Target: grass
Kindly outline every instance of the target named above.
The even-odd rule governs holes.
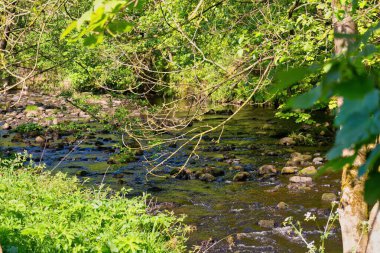
[[[124,189],[117,193],[107,188],[93,189],[85,188],[80,185],[77,178],[68,176],[62,173],[53,174],[43,171],[43,167],[31,164],[25,165],[29,157],[25,154],[18,154],[12,159],[0,159],[0,222],[0,243],[4,252],[132,252],[174,252],[185,252],[185,233],[186,227],[181,223],[183,218],[179,218],[168,212],[152,215],[147,204],[147,196],[128,198],[124,195],[129,191]]]
[[[38,109],[39,108],[35,105],[27,105],[25,109],[25,111],[29,112],[32,111],[37,111]]]
[[[32,132],[41,132],[43,129],[44,128],[40,125],[36,123],[25,123],[18,126],[14,129],[14,132],[20,133],[24,134]]]

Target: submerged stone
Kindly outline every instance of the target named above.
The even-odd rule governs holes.
[[[284,209],[288,208],[288,204],[287,204],[284,202],[280,202],[279,204],[278,202],[277,208],[280,209]]]
[[[6,123],[2,125],[2,129],[5,130],[9,130],[11,128],[9,124],[7,123]]]
[[[288,167],[284,167],[281,171],[281,174],[294,174],[298,171],[298,167],[292,166],[286,166]]]
[[[291,146],[291,145],[295,145],[296,143],[294,139],[290,137],[283,137],[285,138],[281,138],[279,142],[280,145]]]
[[[77,172],[76,173],[77,176],[81,176],[81,177],[89,175],[89,172],[85,171],[86,170],[82,170]]]
[[[238,182],[245,181],[250,177],[250,173],[246,172],[241,172],[237,173],[233,178],[233,181]]]
[[[312,184],[312,179],[313,178],[309,177],[293,176],[289,178],[289,181],[292,183],[307,184],[305,185]]]
[[[263,228],[274,228],[275,224],[274,220],[260,220],[258,223],[259,226]]]
[[[45,138],[44,138],[41,136],[37,136],[35,139],[36,143],[40,144],[45,142]]]
[[[337,200],[337,198],[336,194],[332,193],[323,193],[321,199],[324,201],[328,202],[332,202]]]
[[[204,169],[203,170],[204,173],[208,173],[214,176],[215,177],[223,176],[225,174],[224,170],[219,168],[213,167],[208,167]]]
[[[204,173],[206,174],[201,174],[199,177],[200,180],[206,182],[211,182],[215,181],[215,177],[212,175],[208,173]]]
[[[307,167],[301,170],[301,172],[300,170],[298,174],[301,175],[308,176],[312,176],[316,174],[317,173],[317,169],[313,166],[308,166],[310,167]]]
[[[276,175],[277,173],[277,172],[276,168],[272,165],[264,165],[260,167],[258,173],[260,175]]]

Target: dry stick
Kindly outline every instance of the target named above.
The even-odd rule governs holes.
[[[45,151],[47,144],[47,140],[45,136],[45,138],[44,147],[40,157],[39,164],[41,164]]]
[[[178,176],[185,168],[186,164],[187,165],[191,158],[194,153],[195,155],[195,152],[197,149],[202,139],[203,135],[200,135],[198,141],[195,146],[192,150],[192,152],[188,155],[187,159],[183,165],[182,165],[180,170],[174,175],[174,177]]]
[[[102,185],[105,179],[106,175],[108,171],[111,166],[108,166],[106,170],[102,179],[101,184]]]

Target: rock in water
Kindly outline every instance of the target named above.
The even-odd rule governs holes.
[[[312,184],[312,178],[308,177],[294,176],[292,177],[288,180],[292,183],[307,184],[305,185]]]
[[[261,175],[276,175],[277,173],[277,172],[276,168],[272,165],[264,165],[260,167],[258,172],[260,176]]]
[[[296,143],[293,138],[289,137],[283,137],[285,138],[281,138],[279,142],[281,145],[291,146],[292,145],[296,144]]]
[[[240,172],[238,173],[233,177],[233,181],[237,182],[246,181],[250,176],[251,175],[247,172]]]
[[[2,127],[3,130],[9,130],[11,128],[9,124],[7,123],[5,123]]]
[[[324,201],[328,202],[332,202],[337,200],[337,198],[336,194],[332,193],[323,193],[322,198],[320,198]]]
[[[322,165],[323,164],[323,160],[325,160],[321,157],[316,157],[313,159],[313,163],[316,165]]]
[[[280,209],[287,209],[288,208],[288,204],[287,204],[284,202],[280,202],[279,204],[278,202],[277,208]]]
[[[263,228],[274,228],[275,224],[274,220],[260,220],[258,223],[259,226]]]
[[[200,175],[199,179],[202,181],[207,182],[211,182],[215,181],[215,177],[212,175],[208,173],[207,173]]]
[[[37,136],[35,139],[36,143],[41,144],[45,142],[45,138],[44,138],[41,136]]]
[[[298,170],[298,168],[293,166],[291,167],[285,167],[281,170],[281,174],[295,174]]]
[[[317,172],[316,168],[314,166],[311,166],[307,167],[303,169],[300,172],[299,170],[299,175],[310,176],[312,176],[316,174]]]

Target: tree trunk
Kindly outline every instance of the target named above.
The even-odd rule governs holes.
[[[369,219],[369,224],[370,230],[368,236],[368,244],[366,249],[366,253],[378,253],[380,250],[380,211],[379,202],[377,202],[373,208],[372,208]]]
[[[364,199],[364,190],[365,176],[358,177],[358,168],[365,162],[368,149],[364,146],[359,152],[352,167],[346,166],[343,170],[342,177],[340,206],[338,210],[339,216],[339,220],[341,227],[344,253],[371,253],[380,252],[380,215],[379,202],[374,206],[368,218],[368,207]],[[353,35],[357,33],[356,24],[350,15],[351,5],[341,6],[339,0],[332,0],[332,8],[335,14],[339,10],[345,11],[345,15],[343,19],[339,20],[333,15],[333,24],[335,34],[349,35]],[[334,49],[336,55],[344,54],[349,48],[354,41],[354,38],[336,36],[334,39]],[[342,105],[344,99],[338,98],[338,106]]]

